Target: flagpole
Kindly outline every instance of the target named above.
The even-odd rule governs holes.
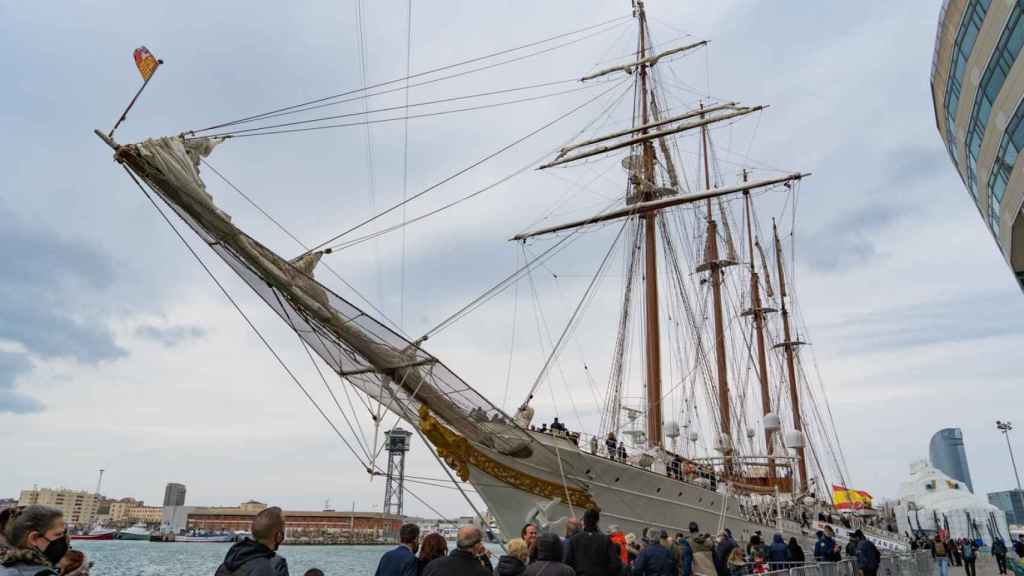
[[[117,121],[111,130],[108,134],[108,138],[113,138],[114,133],[119,126],[123,123],[128,113],[135,104],[139,97],[159,68],[159,66],[163,64],[163,60],[157,60],[157,65],[153,70],[149,77],[145,79],[143,83]]]

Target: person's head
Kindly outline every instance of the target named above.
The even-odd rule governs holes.
[[[251,531],[254,539],[263,544],[272,550],[277,550],[285,539],[285,529],[286,523],[281,508],[275,506],[266,508],[259,512],[255,517],[253,521]]]
[[[696,522],[692,521],[688,524],[688,529],[691,534],[695,534],[699,533],[699,526]]]
[[[539,535],[537,542],[537,560],[542,561],[561,561],[563,554],[563,548],[559,537],[555,534],[549,532]]]
[[[633,533],[628,533],[625,537],[626,541],[628,545],[633,545],[636,541],[636,535]]]
[[[863,533],[860,529],[857,529],[853,534],[853,538],[854,538],[858,540],[863,540],[865,537]]]
[[[482,532],[477,526],[471,525],[464,525],[459,528],[457,534],[457,549],[465,551],[472,551],[476,546],[482,542]]]
[[[430,560],[447,555],[447,543],[441,534],[434,532],[425,536],[422,541],[419,548],[419,558],[426,560]]]
[[[401,526],[399,532],[400,543],[407,546],[415,552],[417,549],[419,542],[420,529],[415,523],[407,523],[402,525]]]
[[[790,547],[799,547],[799,543],[795,537],[791,537],[788,543]]]
[[[668,545],[669,534],[666,530],[662,529],[657,532],[659,542],[663,545]]]
[[[820,540],[824,538],[824,532],[819,530],[819,531],[816,532],[816,537],[819,541]]]
[[[537,539],[538,535],[538,530],[536,525],[532,523],[528,523],[524,525],[521,531],[521,538],[530,546],[534,545]]]
[[[317,568],[311,568],[304,573],[304,576],[325,576],[323,571]]]
[[[567,536],[571,536],[579,527],[579,520],[574,516],[567,518],[565,530]]]
[[[827,537],[832,537],[834,536],[834,532],[831,526],[827,526],[824,528],[824,532]]]
[[[607,530],[609,534],[613,534],[620,533],[621,531],[620,527],[617,525],[613,524],[608,526]]]
[[[36,550],[43,554],[53,565],[59,562],[68,549],[68,542],[63,516],[60,510],[40,505],[33,505],[25,508],[15,515],[9,518],[6,535],[9,544],[15,548]]]
[[[506,544],[506,548],[509,555],[518,559],[523,562],[526,562],[529,554],[529,547],[523,539],[519,538],[514,538]]]
[[[599,510],[592,508],[588,508],[583,515],[583,526],[586,531],[597,531],[600,517]]]

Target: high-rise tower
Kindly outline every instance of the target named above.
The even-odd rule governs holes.
[[[965,450],[962,431],[958,428],[946,428],[938,431],[931,438],[929,449],[929,455],[932,466],[954,479],[964,483],[973,494],[973,484],[971,478]]]

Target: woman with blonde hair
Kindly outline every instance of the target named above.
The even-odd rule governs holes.
[[[500,557],[495,572],[496,576],[519,576],[525,572],[526,568],[526,563],[529,552],[529,547],[523,539],[517,538],[508,542],[506,546],[507,554]]]

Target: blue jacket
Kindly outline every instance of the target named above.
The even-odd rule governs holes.
[[[880,553],[876,546],[869,540],[865,538],[858,543],[856,550],[856,558],[857,566],[861,568],[878,569],[880,562]]]
[[[417,562],[415,554],[405,545],[399,545],[399,546],[383,555],[380,560],[374,576],[417,576]]]
[[[642,550],[634,563],[633,572],[633,576],[675,576],[676,572],[676,563],[670,551],[658,543],[652,543]]]
[[[789,561],[788,552],[788,547],[780,534],[775,534],[773,537],[773,541],[768,550],[768,560],[772,563],[783,563]]]

